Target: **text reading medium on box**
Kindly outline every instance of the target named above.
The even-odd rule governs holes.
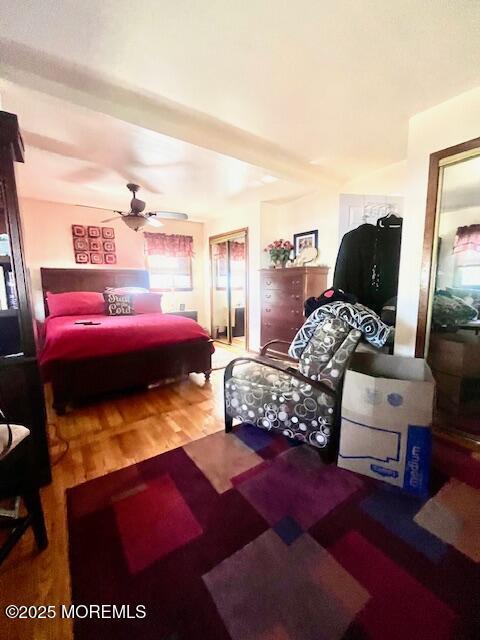
[[[399,431],[393,431],[363,424],[342,418],[342,436],[339,457],[339,466],[394,484],[415,495],[424,496],[428,494],[429,467],[431,452],[431,430],[425,426],[407,425],[406,429]]]

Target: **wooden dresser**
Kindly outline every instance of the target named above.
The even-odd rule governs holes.
[[[304,303],[306,299],[313,296],[318,297],[327,287],[328,267],[322,266],[318,267],[296,267],[280,269],[261,269],[261,346],[271,340],[276,339],[291,341],[304,321]],[[286,348],[279,347],[274,351],[286,352]]]

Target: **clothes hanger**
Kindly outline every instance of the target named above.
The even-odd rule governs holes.
[[[378,218],[377,222],[377,226],[381,228],[401,228],[403,223],[403,219],[394,212],[390,206],[388,212],[385,216]]]

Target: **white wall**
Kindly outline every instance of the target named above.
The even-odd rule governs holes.
[[[293,241],[294,234],[318,229],[319,241],[319,262],[329,266],[329,284],[333,279],[333,273],[339,244],[338,231],[339,201],[338,187],[333,185],[285,202],[279,203],[262,203],[261,212],[261,250],[272,241],[281,238]],[[262,264],[265,268],[269,263],[268,255],[263,252]]]
[[[244,204],[226,209],[222,217],[204,223],[204,236],[205,258],[204,272],[205,282],[204,311],[208,326],[210,330],[210,288],[211,284],[208,248],[209,244],[209,237],[243,228],[248,228],[248,287],[249,291],[248,304],[248,319],[249,349],[256,351],[260,346],[260,256],[261,252],[260,237],[260,203],[254,203]]]
[[[395,352],[402,355],[414,355],[421,276],[421,267],[427,193],[429,158],[431,153],[469,140],[480,136],[480,87],[462,94],[433,108],[418,114],[410,119],[407,155],[407,185],[403,229],[400,267]]]
[[[143,234],[129,229],[122,222],[114,222],[117,264],[110,266],[79,265],[75,263],[71,230],[71,224],[99,225],[103,219],[108,218],[108,212],[62,204],[29,199],[20,199],[20,206],[25,248],[26,263],[30,273],[35,314],[38,319],[43,319],[43,305],[40,275],[40,267],[75,268],[123,268],[146,269]],[[206,322],[204,303],[205,293],[204,266],[205,260],[202,223],[166,221],[160,231],[171,234],[175,233],[193,235],[195,256],[192,263],[193,292],[164,293],[162,304],[165,311],[178,310],[180,303],[184,303],[187,309],[196,309],[199,314],[199,322],[204,326]]]
[[[341,189],[342,193],[355,194],[383,194],[389,196],[404,196],[407,184],[407,161],[405,160],[400,162],[391,164],[380,169],[349,181],[343,185]]]

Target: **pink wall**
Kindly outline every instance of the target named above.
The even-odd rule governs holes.
[[[40,277],[40,267],[82,268],[98,268],[92,265],[77,265],[75,261],[72,243],[71,224],[100,225],[102,220],[111,217],[108,212],[64,204],[28,199],[20,199],[20,206],[23,228],[26,262],[30,273],[36,318],[43,318],[43,306]],[[203,260],[203,225],[199,223],[165,221],[161,231],[165,233],[184,233],[194,236],[194,247],[196,254],[193,265],[194,291],[190,293],[164,294],[164,310],[178,309],[178,305],[183,302],[187,308],[199,310],[199,321],[203,321],[203,309],[204,285],[202,264]],[[103,268],[122,268],[145,269],[143,233],[129,230],[121,221],[105,224],[114,227],[117,258],[117,264]]]

